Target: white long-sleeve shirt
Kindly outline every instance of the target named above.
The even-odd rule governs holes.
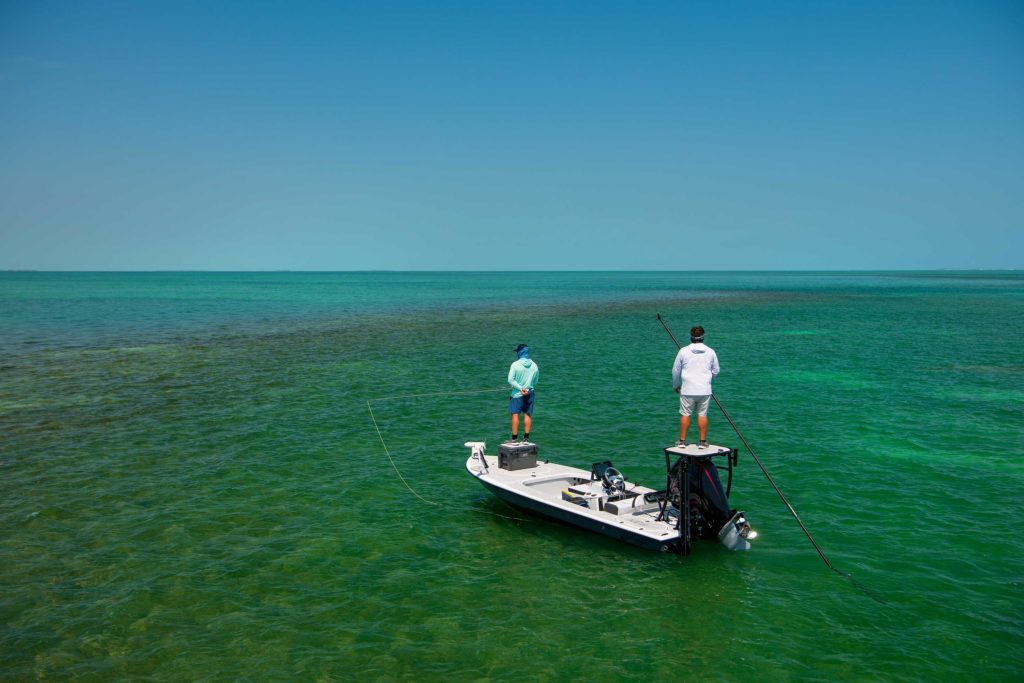
[[[672,373],[674,389],[679,389],[681,395],[703,396],[712,394],[712,379],[719,373],[720,368],[717,356],[714,350],[702,343],[693,343],[680,349],[674,361]]]

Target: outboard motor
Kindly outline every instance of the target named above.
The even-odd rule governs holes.
[[[728,500],[717,470],[710,457],[703,458],[679,457],[671,467],[669,475],[669,492],[672,503],[678,511],[683,509],[680,491],[684,481],[683,468],[689,464],[689,472],[690,488],[685,499],[690,509],[690,520],[692,533],[696,538],[711,539],[716,538],[719,531],[737,512],[729,507]]]
[[[680,456],[668,469],[668,491],[669,501],[681,513],[687,508],[689,512],[689,538],[716,539],[732,550],[746,550],[750,548],[750,541],[758,535],[749,526],[743,513],[731,508],[728,501],[727,490],[722,484],[717,468],[713,463],[711,455],[703,456]],[[688,490],[684,491],[688,479]],[[684,552],[688,544],[688,540],[684,545]],[[683,508],[684,501],[687,507]]]

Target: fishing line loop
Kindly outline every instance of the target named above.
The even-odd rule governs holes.
[[[426,499],[413,488],[402,474],[387,445],[372,409],[372,402],[416,398],[458,395],[468,395],[503,392],[508,390],[505,388],[493,388],[488,389],[453,391],[446,391],[397,395],[367,399],[366,403],[370,417],[379,439],[390,462],[398,477],[409,491],[418,499],[426,504],[436,506],[443,505],[438,502]],[[528,521],[521,517],[511,516],[462,505],[462,509],[516,521]]]

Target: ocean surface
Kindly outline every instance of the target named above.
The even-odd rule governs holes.
[[[303,681],[1020,681],[1024,675],[1024,276],[1019,272],[737,273],[64,273],[0,272],[0,680]],[[465,472],[467,440],[485,440],[492,454],[508,430],[505,379],[516,343],[527,342],[541,370],[532,435],[543,457],[582,467],[609,458],[631,480],[656,486],[663,478],[663,448],[675,441],[679,416],[669,374],[676,347],[655,317],[659,312],[681,340],[699,323],[722,361],[715,392],[838,572],[830,571],[746,451],[742,450],[731,497],[761,534],[749,553],[701,541],[689,557],[649,552],[521,514],[495,499]],[[714,407],[710,440],[742,449],[741,441]]]

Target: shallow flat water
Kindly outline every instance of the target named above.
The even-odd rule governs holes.
[[[1018,531],[1024,478],[1024,277],[1016,273],[294,273],[0,274],[0,678],[7,680],[401,680],[724,680],[1019,680],[1024,674],[1024,544]],[[631,479],[655,485],[663,475],[661,449],[674,441],[678,418],[669,373],[675,347],[654,316],[659,311],[682,340],[690,324],[703,323],[724,367],[715,391],[831,561],[854,581],[829,571],[747,453],[742,453],[732,498],[761,532],[753,552],[737,554],[705,542],[688,558],[650,553],[524,516],[495,500],[464,472],[467,439],[499,443],[509,429],[502,387],[514,344],[528,341],[542,370],[533,436],[544,456],[586,468],[592,460],[611,459]],[[742,446],[720,413],[712,410],[712,440]]]

